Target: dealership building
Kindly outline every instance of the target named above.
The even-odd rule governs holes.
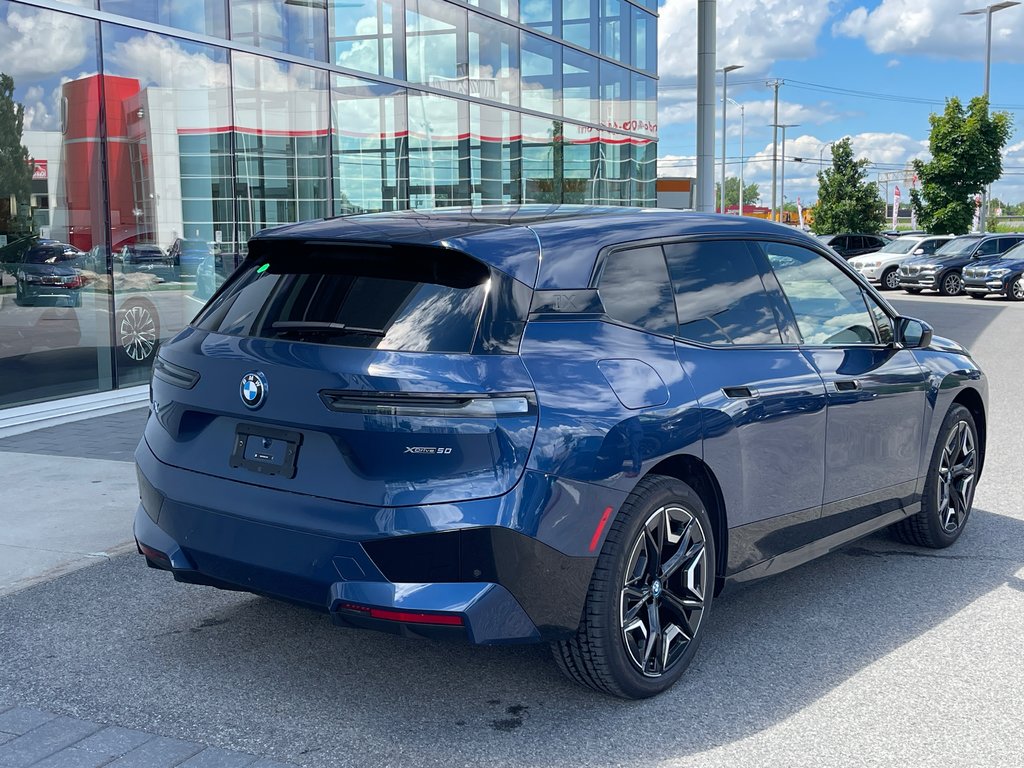
[[[25,110],[20,141],[33,160],[28,201],[0,188],[12,207],[0,220],[0,428],[72,407],[90,408],[145,399],[144,386],[159,342],[180,331],[245,251],[248,237],[268,226],[339,214],[459,205],[554,203],[649,205],[655,204],[657,0],[104,0],[1,2],[0,71],[13,81],[13,100]],[[68,245],[61,270],[26,266],[47,239]],[[138,246],[166,254],[162,261],[141,263]],[[185,269],[184,252],[203,256],[197,269]]]

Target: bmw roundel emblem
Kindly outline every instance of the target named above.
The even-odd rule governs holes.
[[[243,376],[240,386],[240,396],[244,404],[248,407],[254,409],[260,407],[264,401],[267,395],[269,387],[266,378],[262,372],[248,372]]]

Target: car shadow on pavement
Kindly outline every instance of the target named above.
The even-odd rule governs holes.
[[[146,569],[140,556],[123,557],[0,600],[0,642],[5,660],[0,669],[0,693],[39,707],[310,765],[444,765],[492,762],[536,766],[650,763],[700,752],[748,737],[801,711],[879,659],[936,627],[986,594],[1009,583],[1021,590],[1023,521],[977,509],[963,538],[949,550],[923,550],[900,545],[883,532],[780,576],[727,592],[715,603],[705,642],[680,684],[656,699],[632,703],[599,695],[562,679],[545,647],[470,647],[335,628],[326,616],[267,599],[174,583],[166,573]]]

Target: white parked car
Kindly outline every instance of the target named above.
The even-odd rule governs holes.
[[[849,263],[869,281],[880,285],[882,290],[896,290],[899,286],[898,266],[901,262],[910,257],[931,254],[953,237],[949,235],[907,235],[890,242],[879,251],[850,259]]]

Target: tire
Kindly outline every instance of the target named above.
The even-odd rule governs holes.
[[[644,699],[664,692],[680,678],[696,652],[704,632],[713,598],[715,571],[715,548],[711,524],[702,500],[690,485],[675,479],[651,474],[641,480],[622,506],[606,538],[592,578],[580,626],[574,638],[552,644],[553,655],[562,671],[572,680],[596,690],[626,699]],[[649,645],[646,641],[653,621],[660,629],[657,641]],[[657,562],[652,555],[657,550]]]
[[[919,288],[904,288],[905,292],[912,295],[916,295],[921,293],[923,289]]]
[[[1008,285],[1006,294],[1009,299],[1013,301],[1024,301],[1024,274],[1016,278],[1013,282]]]
[[[899,277],[897,267],[891,267],[884,271],[880,279],[880,287],[882,291],[895,290],[899,288]]]
[[[159,319],[155,309],[148,301],[135,300],[127,302],[118,313],[117,322],[117,334],[118,354],[122,361],[129,365],[146,365],[150,364],[158,346],[160,337],[160,328]]]
[[[971,412],[959,404],[954,404],[944,418],[932,453],[919,513],[895,523],[892,529],[897,538],[905,543],[930,548],[945,548],[954,543],[961,534],[970,514],[979,466],[979,446],[977,429]]]
[[[964,291],[963,279],[960,272],[952,271],[942,276],[939,286],[939,293],[944,296],[960,296]]]

